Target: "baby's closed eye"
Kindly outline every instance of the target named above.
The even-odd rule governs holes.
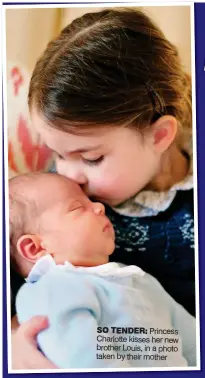
[[[79,201],[76,201],[70,205],[69,206],[68,211],[71,212],[75,211],[76,210],[83,210],[84,208],[83,204]]]

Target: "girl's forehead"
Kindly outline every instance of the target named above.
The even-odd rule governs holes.
[[[51,149],[57,152],[62,151],[69,153],[74,153],[78,152],[81,153],[92,150],[98,150],[103,147],[106,141],[106,137],[104,135],[103,137],[91,135],[87,136],[83,136],[75,135],[53,129],[48,130],[43,130],[40,133],[43,142]]]
[[[108,127],[98,126],[88,129],[82,129],[82,133],[76,133],[76,134],[63,131],[52,127],[46,123],[44,119],[37,114],[38,113],[32,112],[32,119],[33,125],[36,131],[40,136],[42,141],[51,149],[57,152],[62,150],[68,152],[85,152],[84,150],[98,150],[108,145],[113,143],[122,136],[126,129],[121,127]]]

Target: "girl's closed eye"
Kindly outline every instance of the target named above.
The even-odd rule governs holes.
[[[83,160],[85,164],[90,165],[97,165],[101,163],[103,161],[104,157],[103,155],[99,157],[94,159],[87,159],[82,157]]]

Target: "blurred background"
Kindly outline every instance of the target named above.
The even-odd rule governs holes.
[[[33,70],[36,60],[45,48],[48,42],[54,37],[69,23],[74,19],[82,15],[87,12],[95,12],[102,8],[86,8],[82,8],[40,9],[7,9],[6,14],[7,55],[7,60],[17,61],[21,62],[30,73]],[[185,65],[190,70],[191,63],[190,58],[190,7],[186,6],[155,6],[150,7],[143,7],[143,10],[150,15],[153,19],[161,28],[169,40],[178,46]]]
[[[47,169],[52,157],[50,152],[40,142],[32,130],[27,105],[27,95],[30,77],[36,62],[50,40],[51,40],[71,21],[87,12],[91,12],[100,11],[100,7],[93,8],[83,7],[77,8],[60,8],[6,9],[6,39],[7,73],[7,107],[8,149],[9,177],[19,174],[35,170],[42,170]],[[150,6],[148,7],[139,7],[156,22],[163,31],[168,39],[178,47],[183,63],[187,71],[191,72],[191,31],[190,6]]]

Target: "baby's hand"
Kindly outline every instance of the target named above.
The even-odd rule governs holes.
[[[48,319],[47,317],[39,316],[35,316],[28,321],[19,326],[19,328],[16,327],[17,323],[12,323],[12,341],[11,339],[12,347],[12,369],[27,369],[54,369],[57,367],[49,361],[37,348],[37,344],[36,337],[38,333],[49,326]]]

